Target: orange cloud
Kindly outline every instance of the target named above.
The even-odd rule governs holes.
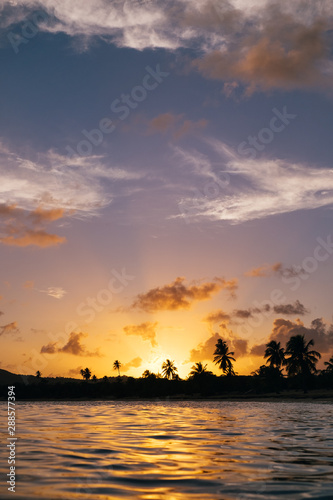
[[[148,122],[148,133],[164,133],[171,132],[175,140],[180,139],[182,136],[195,133],[203,129],[208,125],[208,121],[204,119],[201,119],[197,121],[185,120],[183,114],[177,115],[170,113],[165,113],[159,115]]]
[[[45,221],[50,222],[55,221],[62,218],[66,215],[67,215],[64,209],[60,208],[52,209],[44,209],[41,207],[39,207],[33,211],[30,216],[36,223],[40,223]]]
[[[40,207],[30,212],[19,208],[15,205],[2,204],[0,207],[0,218],[2,218],[2,234],[0,238],[0,243],[9,246],[25,247],[30,246],[37,246],[41,248],[45,248],[58,245],[65,242],[66,238],[47,232],[44,226],[65,216],[64,209],[51,209],[47,210]]]
[[[8,246],[15,246],[22,247],[33,246],[37,246],[42,248],[46,248],[52,246],[56,246],[61,244],[67,241],[65,237],[61,237],[57,235],[48,233],[42,230],[36,231],[32,230],[28,230],[21,236],[16,237],[12,236],[8,236],[0,238],[0,242]]]
[[[8,334],[14,334],[19,332],[17,322],[13,322],[5,325],[1,326],[0,327],[0,336]]]
[[[122,366],[121,369],[123,372],[127,372],[130,368],[137,368],[141,366],[142,364],[142,358],[138,357],[136,357],[129,362]]]
[[[87,348],[81,343],[81,339],[88,336],[87,334],[82,332],[72,332],[69,337],[68,342],[61,348],[57,347],[57,342],[48,344],[43,346],[42,347],[40,352],[43,353],[53,354],[58,353],[66,353],[71,354],[76,356],[95,357],[101,357],[102,355],[97,351],[92,352],[87,350]]]
[[[208,300],[222,289],[227,289],[233,297],[237,286],[237,280],[233,280],[227,281],[222,278],[216,278],[211,282],[202,283],[194,282],[186,286],[184,277],[178,277],[175,281],[162,287],[157,287],[143,294],[139,294],[133,303],[132,307],[148,312],[152,312],[162,310],[170,310],[189,309],[195,301],[199,301]]]
[[[245,276],[252,277],[265,277],[277,272],[281,270],[282,266],[283,265],[279,262],[276,263],[271,265],[269,264],[265,264],[256,268],[254,268],[250,270],[245,273]]]
[[[292,335],[304,335],[307,341],[313,338],[315,345],[315,349],[325,353],[330,352],[333,347],[333,325],[325,323],[320,317],[311,322],[310,327],[306,327],[301,320],[292,321],[281,318],[279,318],[274,321],[272,331],[267,341],[275,340],[280,342],[283,347]],[[263,351],[264,344],[252,346],[251,354],[258,355]]]
[[[204,321],[212,324],[221,322],[222,323],[228,323],[230,319],[230,315],[221,310],[217,310],[207,315],[204,319]]]
[[[214,355],[215,347],[217,342],[221,337],[218,333],[214,333],[203,343],[201,343],[195,348],[190,351],[190,362],[197,362],[205,360],[212,360]],[[223,333],[223,338],[228,344],[230,351],[234,352],[236,358],[242,357],[248,355],[248,340],[239,337],[230,330]]]
[[[147,340],[151,342],[152,347],[157,347],[156,336],[156,329],[159,322],[146,322],[139,325],[128,325],[123,328],[124,332],[128,335],[136,335],[141,336],[143,340]]]
[[[56,342],[54,343],[50,343],[46,345],[42,346],[40,353],[41,351],[42,355],[43,353],[54,354],[57,352],[58,352],[57,344]]]
[[[83,367],[82,365],[76,368],[69,369],[68,372],[69,377],[76,376],[77,379],[81,374],[80,373],[81,369],[83,369]]]
[[[228,49],[215,50],[202,58],[194,61],[194,65],[205,77],[234,83],[236,81],[243,83],[246,87],[246,93],[250,94],[257,90],[267,90],[275,88],[292,89],[328,84],[328,80],[323,69],[328,53],[328,42],[325,38],[325,22],[317,19],[310,27],[280,12],[277,5],[263,12],[263,18],[257,20],[256,27],[251,23],[244,27],[242,37],[235,37],[230,43]]]
[[[168,131],[173,127],[175,126],[175,125],[183,116],[182,114],[178,115],[175,115],[171,113],[163,113],[165,114],[161,114],[149,121],[149,127],[148,131],[152,133],[157,132],[164,133]]]

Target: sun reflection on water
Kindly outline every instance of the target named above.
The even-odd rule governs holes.
[[[45,499],[105,499],[176,500],[251,499],[255,498],[278,499],[282,494],[291,495],[296,500],[308,495],[327,495],[332,488],[329,478],[333,471],[333,432],[329,417],[333,412],[333,405],[304,403],[168,402],[121,402],[81,403],[20,403],[18,425],[20,436],[18,451],[16,500]],[[7,498],[3,489],[0,498]]]

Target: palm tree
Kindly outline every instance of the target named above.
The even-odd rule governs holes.
[[[333,357],[332,355],[328,362],[324,362],[324,364],[328,367],[325,370],[325,372],[329,373],[333,373]]]
[[[171,379],[171,378],[174,379],[176,378],[176,373],[178,370],[175,365],[174,363],[175,362],[168,359],[162,364],[162,374],[164,378]]]
[[[266,364],[269,363],[269,366],[279,368],[285,364],[285,357],[284,348],[282,347],[281,346],[280,342],[275,342],[277,341],[273,340],[266,344],[266,348],[265,352],[264,357],[267,358]]]
[[[91,370],[90,372],[89,368],[85,368],[87,369],[81,369],[80,372],[81,376],[86,380],[89,380],[91,376]]]
[[[317,372],[316,364],[321,357],[320,353],[314,350],[309,350],[309,347],[314,345],[313,339],[306,343],[304,335],[299,334],[291,337],[287,343],[285,354],[290,355],[286,359],[286,363],[288,374],[289,376],[302,375],[306,376]]]
[[[195,363],[191,368],[191,373],[190,371],[189,377],[193,378],[194,377],[204,376],[205,375],[212,374],[212,372],[207,370],[207,364],[205,365],[202,364],[202,362],[199,362]]]
[[[120,378],[120,367],[122,366],[120,362],[121,361],[115,360],[114,365],[113,363],[113,368],[114,370],[118,370],[118,375]]]
[[[37,378],[41,378],[41,372],[38,370],[37,369],[36,376]]]
[[[227,343],[220,338],[219,338],[215,346],[214,357],[214,363],[217,364],[224,374],[230,375],[236,375],[233,369],[233,365],[232,361],[235,361],[234,354],[234,352],[230,352]]]

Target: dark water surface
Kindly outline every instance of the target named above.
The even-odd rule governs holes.
[[[18,500],[41,499],[79,499],[210,500],[281,499],[333,499],[333,403],[247,402],[87,402],[72,403],[25,402],[17,405],[17,480],[15,493],[8,493],[5,476],[8,471],[7,430],[2,426],[1,469],[1,485],[0,498]],[[7,406],[1,402],[1,422],[6,422]]]

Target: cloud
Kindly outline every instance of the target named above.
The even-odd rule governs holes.
[[[34,285],[34,281],[30,280],[25,282],[24,281],[23,288],[28,289],[34,289],[35,283]]]
[[[2,21],[2,25],[22,21],[27,14],[27,9],[41,9],[48,13],[50,17],[46,22],[41,23],[40,29],[54,34],[61,32],[73,37],[79,37],[81,41],[80,47],[84,49],[89,43],[89,39],[95,36],[101,37],[122,47],[129,47],[140,50],[159,47],[173,49],[180,45],[167,28],[168,16],[164,9],[156,2],[131,0],[107,2],[103,0],[96,0],[92,3],[88,0],[84,0],[74,5],[71,0],[63,0],[60,6],[57,0],[17,0],[6,17]]]
[[[153,133],[159,132],[160,133],[165,133],[175,126],[178,121],[184,116],[182,115],[175,115],[171,113],[165,113],[159,115],[152,119],[148,123],[148,132]]]
[[[303,315],[309,313],[309,310],[305,308],[305,306],[298,301],[300,300],[296,300],[294,304],[292,304],[278,305],[274,306],[274,312],[279,314],[288,315]]]
[[[309,87],[313,87],[317,84],[328,84],[327,78],[324,77],[324,64],[327,59],[327,46],[324,39],[325,28],[324,23],[320,22],[308,27],[304,26],[294,27],[294,31],[284,40],[273,39],[267,34],[256,40],[245,40],[229,50],[217,50],[194,62],[198,70],[206,77],[222,80],[240,81],[247,86],[247,94],[251,94],[257,90],[268,90],[274,88],[291,89]]]
[[[298,276],[307,275],[306,271],[301,266],[293,265],[294,266],[283,268],[282,267],[279,274],[285,278],[288,278]]]
[[[43,226],[48,223],[64,217],[64,211],[59,209],[55,210],[45,210],[40,206],[32,211],[22,209],[13,204],[0,204],[0,242],[5,245],[24,247],[34,245],[43,248],[60,244],[65,242],[66,238],[46,232]]]
[[[252,277],[265,277],[270,276],[270,275],[275,273],[281,269],[282,264],[279,262],[276,263],[271,265],[269,264],[265,264],[256,268],[253,268],[245,273],[244,272],[245,276]]]
[[[233,316],[237,318],[246,319],[253,316],[253,310],[251,309],[243,310],[239,309],[233,311]],[[259,310],[258,311],[259,313]]]
[[[123,372],[127,372],[130,368],[137,368],[141,366],[142,364],[142,358],[138,357],[136,357],[129,362],[121,366],[123,367],[121,368]]]
[[[258,314],[267,313],[271,312],[272,313],[288,315],[304,315],[310,312],[298,299],[294,303],[275,305],[277,306],[272,307],[268,304],[266,304],[261,307],[251,307],[247,309],[237,309],[230,313],[230,317],[233,318],[246,319],[251,318]]]
[[[48,295],[57,299],[60,299],[64,297],[67,292],[62,288],[60,287],[48,287],[47,290],[39,290],[39,291],[47,294]]]
[[[123,328],[124,332],[128,335],[134,335],[141,336],[143,340],[149,340],[153,348],[157,346],[156,337],[156,329],[158,325],[158,322],[145,322],[139,325],[128,325]]]
[[[68,373],[69,377],[75,376],[73,377],[77,378],[81,375],[80,372],[82,368],[83,370],[83,366],[81,364],[79,367],[71,369],[68,370]]]
[[[252,346],[252,347],[250,351],[250,355],[263,357],[266,349],[266,344],[259,344]]]
[[[282,5],[270,2],[241,2],[237,0],[215,2],[210,0],[168,0],[164,2],[148,0],[116,0],[109,2],[102,0],[82,0],[74,4],[70,0],[17,0],[13,2],[6,2],[0,7],[2,28],[8,28],[26,19],[33,10],[39,9],[45,11],[49,17],[39,22],[39,30],[53,34],[64,33],[75,38],[78,50],[86,50],[95,36],[118,46],[140,50],[161,48],[172,51],[181,48],[191,49],[196,55],[194,66],[203,76],[221,80],[229,86],[236,82],[245,86],[248,94],[257,90],[307,88],[317,85],[324,85],[330,82],[332,69],[330,64],[329,37],[325,35],[332,25],[333,9],[330,1],[308,2],[297,0]]]
[[[48,287],[48,288],[44,290],[35,288],[35,284],[34,281],[27,281],[23,284],[23,288],[33,290],[35,290],[42,293],[46,293],[48,295],[57,299],[60,299],[64,297],[67,292],[61,287]]]
[[[45,231],[35,231],[27,230],[20,236],[15,237],[13,236],[8,236],[0,238],[0,242],[8,246],[15,246],[19,247],[36,246],[41,248],[45,248],[58,245],[66,242],[66,238],[53,234],[46,233]]]
[[[40,351],[43,355],[43,353],[54,354],[59,351],[58,350],[57,344],[56,342],[54,343],[50,343],[46,345],[42,346],[41,351]]]
[[[275,340],[280,342],[283,347],[292,335],[304,335],[307,342],[312,339],[314,340],[314,349],[320,351],[318,352],[326,353],[331,351],[333,347],[333,325],[325,323],[320,317],[311,322],[310,327],[306,327],[302,321],[298,320],[294,322],[283,318],[279,318],[274,321],[272,331],[267,341]],[[257,355],[262,352],[263,347],[262,343],[260,346],[256,345],[252,348],[251,353]]]
[[[63,347],[59,347],[57,342],[48,344],[43,346],[42,347],[40,352],[43,353],[53,354],[58,353],[66,353],[71,354],[76,356],[93,357],[102,357],[98,350],[94,351],[88,351],[86,347],[81,343],[81,339],[88,336],[87,334],[82,332],[72,332],[69,337],[68,341]]]
[[[30,216],[34,221],[36,223],[40,223],[45,221],[50,222],[63,218],[66,214],[63,208],[48,209],[43,209],[43,208],[39,206],[32,212]]]
[[[302,5],[301,2],[295,2],[294,12],[284,5],[283,7],[269,2],[266,6],[261,5],[261,12],[253,10],[251,16],[230,9],[229,13],[234,13],[234,29],[224,44],[214,50],[209,51],[200,59],[194,60],[194,65],[205,77],[225,81],[231,85],[239,82],[245,86],[247,95],[259,90],[281,89],[288,90],[299,88],[310,88],[316,86],[328,85],[330,78],[326,71],[329,64],[329,43],[326,32],[330,25],[319,10],[313,9],[313,14],[306,19],[298,14]],[[330,20],[332,19],[332,9],[330,9]]]
[[[218,333],[214,333],[203,343],[201,343],[195,348],[190,351],[190,357],[189,362],[197,362],[205,360],[212,360],[214,355],[215,346],[219,338],[221,338]]]
[[[185,119],[183,114],[177,115],[170,113],[165,113],[159,115],[148,122],[148,133],[172,133],[173,138],[177,140],[181,138],[182,136],[195,133],[203,129],[208,125],[208,121],[204,119],[201,119],[197,121],[193,121]]]
[[[259,158],[255,160],[239,156],[219,141],[211,141],[213,148],[228,156],[226,160],[226,170],[231,181],[222,186],[215,180],[219,195],[213,197],[203,196],[199,200],[194,196],[182,198],[179,203],[180,214],[173,217],[176,218],[183,217],[185,212],[189,221],[199,219],[220,220],[235,224],[279,214],[288,213],[300,210],[308,210],[333,205],[333,168],[317,168],[293,163],[286,160]],[[208,172],[213,170],[212,163],[207,156],[199,154],[196,160],[195,153],[183,151],[184,158],[188,156],[188,161],[192,163],[192,169]],[[270,271],[263,265],[263,269],[257,268],[257,275]]]
[[[175,130],[173,137],[176,139],[180,139],[182,136],[195,133],[198,132],[207,127],[208,123],[208,121],[204,119],[201,119],[195,122],[194,122],[190,120],[185,120],[179,129]]]
[[[272,307],[269,303],[265,304],[260,307],[250,307],[246,309],[235,309],[231,312],[227,313],[221,310],[217,310],[207,315],[203,321],[214,325],[218,323],[221,328],[226,328],[228,324],[239,323],[237,320],[246,320],[254,317],[257,315],[263,314],[267,317],[268,314],[298,315],[304,315],[309,313],[309,311],[298,299],[294,303],[284,304],[280,304]]]
[[[228,323],[230,319],[230,315],[226,313],[220,309],[212,312],[205,317],[203,321],[213,324],[217,323],[221,323],[223,324]]]
[[[218,333],[214,333],[204,342],[199,344],[198,346],[190,351],[190,362],[197,362],[205,360],[212,360],[213,358],[216,344],[219,338],[222,338]],[[230,351],[234,353],[235,358],[240,357],[246,356],[248,353],[248,340],[239,337],[231,331],[223,332],[223,338],[227,342]]]
[[[199,2],[194,2],[191,4],[191,8],[187,7],[183,20],[183,25],[197,28],[205,32],[207,37],[211,33],[218,32],[228,34],[234,33],[243,27],[244,21],[244,15],[241,10],[237,8],[227,1],[221,2],[217,2],[211,0],[207,1]]]
[[[228,290],[231,296],[234,296],[237,286],[237,280],[233,280],[227,281],[222,278],[215,278],[212,282],[200,283],[196,281],[189,284],[185,284],[185,277],[178,277],[175,281],[167,285],[151,289],[147,293],[139,294],[133,303],[131,308],[139,309],[148,312],[153,312],[163,310],[170,310],[189,309],[194,302],[208,300],[215,294],[224,289]]]
[[[0,326],[0,336],[5,335],[15,334],[19,333],[18,325],[16,321],[2,326]]]
[[[252,269],[244,273],[245,276],[250,277],[267,277],[272,275],[277,274],[286,278],[303,275],[307,272],[300,266],[295,265],[290,267],[284,267],[281,262],[278,262],[274,264],[265,264],[256,268],[252,268]]]
[[[234,352],[236,358],[243,357],[241,356],[246,356],[248,353],[248,340],[239,338],[234,335],[234,336],[230,338],[231,343],[230,348],[230,350]]]
[[[18,238],[22,246],[27,244],[31,240],[43,246],[50,244],[58,244],[64,241],[53,235],[44,233],[45,226],[70,218],[86,218],[95,216],[113,201],[112,187],[117,183],[117,193],[121,187],[125,189],[128,182],[134,181],[144,177],[137,172],[131,172],[113,165],[109,165],[109,159],[103,156],[93,155],[87,157],[62,155],[52,150],[38,154],[38,158],[33,161],[21,156],[16,152],[10,150],[0,143],[0,160],[1,164],[0,183],[0,219],[5,221],[5,234],[1,237],[7,237],[7,244]]]

